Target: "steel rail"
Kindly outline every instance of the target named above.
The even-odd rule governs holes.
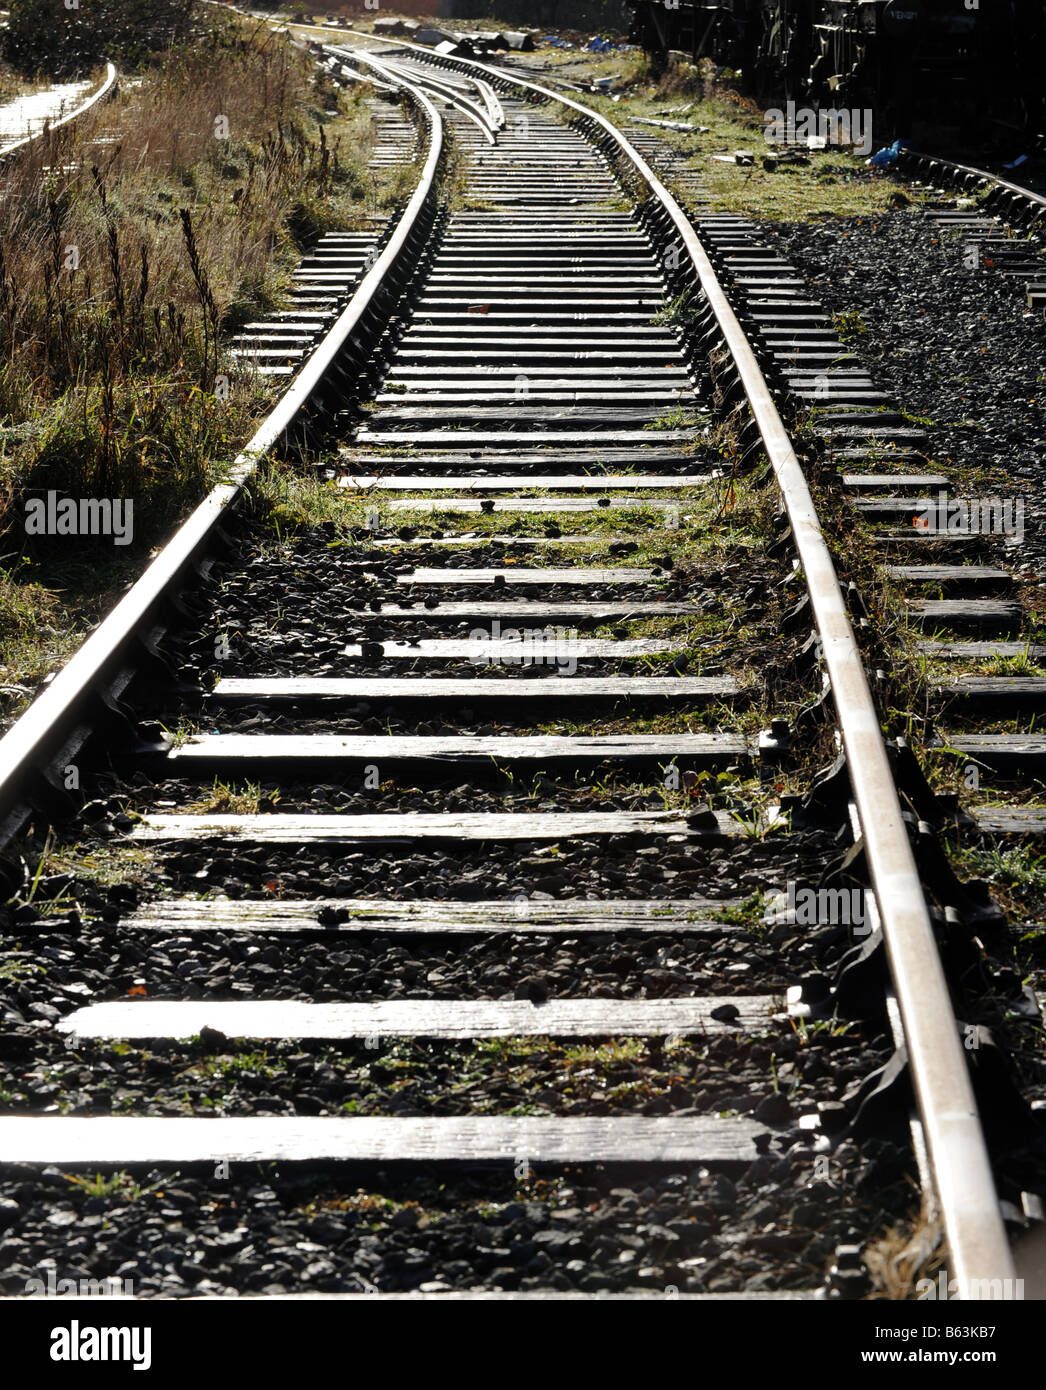
[[[361,71],[352,69],[344,59],[329,58],[328,63],[328,70],[335,73],[345,81],[365,83],[376,91],[389,92],[398,92],[399,88],[390,82],[383,82],[375,77]]]
[[[1017,184],[987,170],[957,162],[938,155],[905,147],[901,152],[900,165],[905,166],[914,165],[922,176],[932,175],[937,168],[957,181],[969,184],[971,179],[990,190],[984,209],[990,211],[991,201],[1008,201],[1019,209],[1022,202],[1028,205],[1024,212],[1025,216],[1033,215],[1036,221],[1046,221],[1046,195]],[[959,180],[958,175],[966,176]]]
[[[407,73],[391,58],[379,58],[359,50],[345,50],[340,53],[336,46],[320,44],[322,50],[353,61],[366,63],[392,82],[416,83],[431,95],[447,102],[476,124],[490,144],[495,144],[498,127],[483,109],[469,97],[452,86],[426,74]]]
[[[407,72],[393,59],[379,59],[361,52],[359,56],[360,60],[378,66],[391,80],[415,82],[432,97],[452,106],[478,126],[490,144],[494,144],[496,133],[484,109],[464,92],[460,91],[451,84],[442,82],[430,75]]]
[[[430,122],[430,144],[421,177],[387,245],[359,285],[353,297],[229,469],[229,480],[212,488],[137,581],[0,741],[0,847],[25,823],[19,805],[27,780],[43,770],[81,719],[85,703],[98,693],[137,635],[145,631],[152,616],[214,534],[221,519],[238,498],[263,457],[289,429],[348,343],[358,343],[354,335],[383,288],[387,274],[396,266],[427,202],[433,195],[444,142],[442,117],[420,88],[403,82]]]
[[[427,54],[429,61],[478,71],[498,85],[510,84],[566,106],[609,135],[671,218],[731,355],[784,500],[821,641],[907,1045],[910,1073],[929,1153],[959,1298],[969,1299],[996,1280],[1014,1278],[1014,1267],[969,1072],[920,879],[905,825],[877,711],[834,566],[803,471],[753,351],[691,223],[677,201],[630,142],[602,114],[566,96],[474,60],[435,54],[405,43]]]
[[[84,114],[112,91],[117,79],[116,68],[112,62],[108,62],[105,79],[100,87],[93,93],[77,108],[53,121],[47,121],[40,131],[26,136],[0,151],[0,160],[5,160],[29,144],[44,137],[49,133],[71,122]]]
[[[496,128],[501,130],[505,126],[506,120],[503,108],[493,88],[483,79],[474,78],[473,80],[485,103],[491,118]]]

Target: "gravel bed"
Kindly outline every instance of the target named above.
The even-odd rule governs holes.
[[[572,695],[568,703],[557,703],[556,676],[534,676],[542,685],[539,702],[526,701],[524,708],[496,704],[485,694],[477,709],[455,705],[444,697],[425,709],[416,701],[406,711],[394,701],[329,702],[329,713],[322,713],[325,701],[214,703],[200,711],[196,719],[201,733],[280,735],[336,734],[340,735],[499,736],[535,734],[535,724],[541,724],[540,735],[588,733],[604,734],[633,732],[631,714],[658,713],[677,732],[736,732],[736,722],[719,707],[709,708],[710,702],[690,706],[678,701],[665,702],[655,696],[645,700],[603,698],[586,707]],[[142,732],[163,734],[159,725],[150,720],[142,726]],[[568,719],[572,706],[577,708],[577,724]],[[341,790],[352,787],[351,776],[345,778]],[[292,782],[280,781],[284,794]],[[659,670],[658,675],[671,675],[673,670]],[[496,669],[481,674],[498,677]],[[299,712],[306,708],[315,712],[311,715]],[[460,770],[447,775],[460,778]]]
[[[882,1038],[863,1039],[858,1031],[829,1033],[812,1045],[768,1022],[765,1034],[683,1039],[600,1039],[554,1042],[542,1038],[456,1043],[372,1039],[372,1046],[301,1041],[233,1041],[205,1028],[199,1041],[159,1041],[120,1048],[83,1039],[56,1057],[45,1038],[4,1034],[4,1051],[20,1063],[12,1112],[127,1113],[157,1115],[397,1115],[401,1116],[524,1115],[747,1115],[767,1128],[757,1146],[778,1153],[794,1145],[813,1146],[815,1136],[799,1127],[799,1117],[832,1100],[844,1102],[884,1058]]]
[[[83,923],[32,922],[24,909],[0,961],[0,1051],[9,1080],[8,1113],[202,1115],[717,1114],[750,1116],[765,1125],[762,1157],[744,1169],[628,1172],[578,1168],[559,1176],[377,1171],[360,1187],[361,1171],[254,1164],[223,1179],[197,1169],[125,1174],[101,1190],[58,1170],[0,1169],[0,1289],[17,1294],[55,1260],[58,1277],[121,1277],[146,1297],[241,1292],[492,1289],[748,1291],[819,1286],[836,1244],[866,1241],[909,1206],[911,1166],[907,1150],[884,1143],[817,1153],[797,1120],[820,1101],[852,1105],[857,1086],[890,1055],[886,1038],[856,1025],[708,1039],[394,1044],[238,1043],[219,1037],[136,1046],[65,1042],[52,1028],[63,1013],[102,998],[244,998],[621,997],[762,992],[828,967],[848,944],[846,929],[734,928],[695,943],[667,936],[401,938],[368,932],[357,937],[135,933],[120,925],[138,895],[124,884],[102,892],[83,883],[44,880],[41,895],[66,890],[82,901]],[[525,883],[536,900],[551,896],[534,886],[549,857],[493,846],[466,851],[466,865],[439,852],[387,860],[365,853],[328,861],[296,851],[230,855],[243,887],[276,873],[283,893],[434,895],[451,877],[480,896]],[[818,874],[835,849],[827,835],[812,834],[691,852],[705,870],[671,891],[728,894]],[[576,847],[577,865],[554,863],[552,888],[576,895],[581,863],[603,893],[655,896],[666,850],[641,859],[619,844]],[[177,892],[207,888],[218,858],[210,848],[172,857],[163,880]],[[401,889],[398,875],[416,873],[424,860],[432,877]]]
[[[1024,539],[1018,544],[987,536],[974,537],[963,553],[942,557],[947,563],[995,563],[1015,574],[1032,638],[1046,608],[1046,366],[1046,317],[1027,308],[1025,279],[1002,274],[987,264],[968,269],[963,258],[974,234],[942,232],[929,217],[899,212],[861,218],[762,228],[768,240],[806,276],[812,291],[831,312],[858,311],[866,330],[849,336],[847,343],[894,406],[911,414],[928,435],[927,463],[934,470],[959,479],[947,489],[952,496],[1000,496],[1024,500]],[[1020,990],[1025,982],[1046,993],[1046,910],[1039,892],[1037,906],[1012,913],[1010,927],[989,941],[981,972],[965,971],[965,1015],[987,1023],[1007,1057],[1024,1099],[1041,1102],[1046,1093],[1046,1063],[1042,1052],[1040,1019]],[[993,1118],[1005,1157],[1000,1177],[1004,1190],[1046,1193],[1042,1177],[1046,1143],[1034,1127],[1008,1129],[1005,1108]],[[1016,879],[1025,898],[1036,896],[1041,846],[1003,842],[973,870],[1004,889]],[[1007,799],[1024,799],[1005,790],[1015,779],[992,772],[990,786]],[[947,717],[984,729],[984,717],[952,711]],[[956,470],[986,470],[986,481],[964,479]],[[982,1105],[1006,1094],[1000,1077]],[[1010,718],[1004,728],[1029,727]]]
[[[368,897],[514,900],[521,893],[537,898],[743,896],[793,880],[815,881],[838,851],[827,833],[811,831],[762,840],[743,836],[734,840],[681,841],[625,834],[574,839],[555,845],[540,843],[460,843],[452,850],[436,845],[342,847],[220,844],[210,840],[181,846],[152,846],[156,862],[148,867],[150,883],[163,890],[189,894],[220,892],[229,898],[277,893],[282,897]],[[77,900],[83,913],[96,913],[116,922],[121,909],[138,900],[138,890],[123,883],[103,892],[70,876],[41,880],[36,896],[43,901],[63,889]],[[81,851],[105,853],[111,842],[82,840]],[[36,910],[30,905],[19,909],[17,922],[32,922]],[[432,802],[420,797],[418,809],[432,809]],[[365,803],[371,811],[389,809],[372,801]],[[500,809],[513,810],[516,803],[502,801]],[[401,802],[395,809],[415,809]]]
[[[486,810],[508,812],[551,811],[666,811],[666,793],[648,783],[657,781],[656,773],[648,771],[646,788],[639,776],[626,783],[621,776],[597,785],[580,773],[573,782],[567,774],[553,780],[546,774],[534,774],[536,786],[519,789],[530,778],[516,777],[513,789],[486,787],[476,780],[441,788],[394,784],[391,780],[360,790],[361,775],[352,773],[335,783],[256,780],[260,812],[385,813],[406,811],[459,812]],[[212,804],[213,782],[203,786],[193,779],[171,778],[148,785],[140,773],[126,781],[113,779],[113,795],[91,803],[87,810],[92,819],[102,815],[95,828],[103,835],[132,828],[134,821],[120,808],[174,812],[199,801],[201,793],[211,812],[221,808]],[[742,794],[713,793],[717,807],[751,813],[750,803]],[[669,797],[669,809],[690,810],[691,800]],[[703,796],[700,783],[693,794]],[[462,777],[462,769],[455,770],[454,778]]]
[[[717,942],[701,937],[613,934],[561,939],[516,935],[470,938],[409,937],[406,942],[371,932],[357,936],[331,932],[321,941],[260,932],[238,938],[224,934],[149,932],[146,938],[116,929],[70,940],[68,935],[34,929],[18,950],[0,956],[15,978],[0,985],[4,1021],[57,1017],[97,998],[292,999],[367,1002],[390,998],[552,999],[697,997],[710,993],[738,994],[783,988],[789,981],[785,953],[737,932]],[[33,966],[26,960],[26,946],[43,960],[46,980],[32,981]],[[23,969],[30,980],[17,981]]]
[[[735,1175],[704,1170],[605,1174],[585,1166],[549,1181],[536,1174],[521,1182],[490,1173],[474,1177],[375,1173],[346,1183],[258,1164],[223,1181],[191,1171],[130,1174],[116,1194],[92,1195],[57,1170],[8,1170],[0,1189],[0,1289],[19,1293],[61,1246],[58,1276],[131,1279],[136,1294],[172,1297],[238,1292],[542,1289],[589,1292],[643,1288],[700,1292],[818,1287],[836,1244],[859,1243],[878,1230],[884,1215],[903,1211],[909,1199],[906,1153],[884,1141],[873,1141],[859,1154],[853,1144],[840,1146],[827,1166],[802,1143],[780,1156],[767,1153]],[[844,1167],[848,1183],[835,1185]]]
[[[1008,482],[1010,496],[1023,497],[1026,506],[1024,543],[1007,556],[1042,592],[1046,553],[1046,393],[1042,390],[1046,351],[1046,317],[1027,308],[1025,280],[988,268],[966,269],[963,253],[973,234],[942,232],[929,218],[905,211],[864,218],[827,220],[815,224],[763,225],[764,236],[807,278],[812,291],[831,312],[858,311],[867,329],[848,338],[848,345],[869,368],[873,379],[897,407],[917,417],[929,435],[928,459],[946,475],[957,467],[990,469]]]

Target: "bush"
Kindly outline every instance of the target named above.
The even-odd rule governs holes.
[[[301,223],[343,225],[354,212],[362,173],[356,146],[369,136],[369,114],[361,103],[348,103],[337,127],[353,144],[344,160],[317,120],[327,98],[316,101],[307,59],[291,46],[224,16],[213,32],[168,51],[108,105],[38,141],[0,170],[0,541],[8,555],[20,544],[21,501],[28,491],[56,489],[82,495],[127,497],[136,501],[136,534],[145,543],[164,533],[180,501],[193,498],[249,433],[250,420],[267,406],[272,386],[246,365],[219,359],[222,339],[280,302],[299,254],[291,236]],[[121,138],[99,157],[98,139],[116,128]],[[228,121],[228,138],[214,138],[217,113]],[[232,394],[214,394],[220,374]]]
[[[185,35],[189,26],[194,0],[10,0],[10,21],[2,36],[2,55],[13,66],[26,73],[42,73],[55,77],[82,76],[104,60],[111,60],[124,71],[137,67],[149,54],[165,49]]]

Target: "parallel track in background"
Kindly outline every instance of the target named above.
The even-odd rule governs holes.
[[[0,145],[0,162],[17,155],[36,142],[45,139],[54,132],[70,124],[89,111],[113,92],[117,82],[116,67],[110,61],[106,66],[106,75],[99,87],[71,110],[66,110],[64,96],[55,110],[39,116],[32,114],[35,104],[43,104],[40,99],[52,93],[39,93],[25,100],[30,109],[29,124],[39,123],[39,128],[23,135],[13,127],[7,131],[0,128],[0,142],[11,141]],[[75,95],[81,95],[88,84],[70,83],[56,90],[67,92],[75,99]]]

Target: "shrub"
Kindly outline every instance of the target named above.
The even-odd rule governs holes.
[[[141,86],[126,88],[115,101],[36,142],[0,172],[0,538],[10,556],[26,543],[21,533],[22,500],[28,492],[51,489],[136,499],[136,536],[144,542],[164,532],[185,499],[195,498],[242,441],[273,386],[221,354],[221,342],[246,321],[279,304],[300,251],[294,236],[351,216],[361,168],[315,127],[316,107],[307,58],[288,45],[224,18],[204,40],[177,46],[151,65]],[[353,131],[356,106],[350,102],[343,122]],[[220,116],[228,138],[215,138],[215,118]],[[361,135],[368,115],[360,106]]]

